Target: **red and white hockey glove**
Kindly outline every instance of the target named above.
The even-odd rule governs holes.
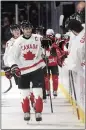
[[[17,75],[15,76],[19,77],[21,76],[21,72],[18,66],[18,65],[15,64],[11,66],[11,73]]]
[[[12,77],[11,71],[10,67],[4,67],[5,75],[8,79],[11,79]]]
[[[57,61],[59,66],[62,67],[63,63],[65,59],[66,57],[67,59],[68,52],[64,51],[63,51],[59,48],[56,50],[57,54]]]

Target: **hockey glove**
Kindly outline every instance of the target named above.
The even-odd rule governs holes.
[[[18,66],[18,65],[15,64],[11,66],[11,72],[12,74],[18,76],[16,77],[20,77],[21,76],[21,72]]]
[[[47,38],[43,38],[41,42],[42,49],[43,48],[48,49],[50,45],[51,46],[52,45],[52,41],[51,40]]]
[[[10,67],[6,67],[4,68],[5,74],[5,76],[9,79],[13,78],[12,77],[11,71]]]
[[[47,56],[43,55],[42,56],[42,57],[44,61],[44,62],[48,64],[49,61]]]
[[[62,67],[64,62],[65,58],[67,58],[67,54],[68,55],[65,51],[64,53],[58,60],[58,64],[61,68]]]

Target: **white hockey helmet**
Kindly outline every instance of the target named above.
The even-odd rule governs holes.
[[[56,43],[60,43],[58,42],[61,41],[61,34],[57,33],[55,36],[55,39]]]
[[[47,35],[54,35],[54,30],[52,29],[47,29],[46,34]]]
[[[55,36],[56,39],[60,39],[61,38],[61,34],[57,33]]]

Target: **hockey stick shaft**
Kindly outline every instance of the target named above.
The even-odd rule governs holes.
[[[50,99],[51,111],[53,114],[53,108],[51,95],[51,88],[50,91],[50,97],[49,95]],[[49,78],[48,67],[47,59],[45,58],[46,64],[47,77]],[[50,82],[48,82],[49,87],[50,89]],[[46,58],[46,49],[45,51],[45,56]],[[47,79],[49,80],[51,79]]]
[[[51,111],[53,114],[53,108],[52,103],[51,92],[50,81],[49,83],[50,95],[49,94],[50,99]],[[47,77],[49,78],[48,67],[46,68],[47,70]],[[47,65],[46,64],[46,66],[47,66]],[[50,80],[51,79],[49,79],[49,80]]]
[[[73,76],[72,72],[71,70],[71,75],[72,83],[73,87],[74,95],[76,106],[77,115],[78,119],[80,119],[78,106],[77,101],[76,93],[75,89]]]
[[[71,71],[69,69],[69,101],[72,101],[72,91],[71,78]],[[73,106],[73,101],[72,104]]]

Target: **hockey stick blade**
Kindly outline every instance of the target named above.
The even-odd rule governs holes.
[[[10,80],[9,78],[10,86],[7,90],[3,92],[4,94],[11,90],[12,86],[11,78]]]

